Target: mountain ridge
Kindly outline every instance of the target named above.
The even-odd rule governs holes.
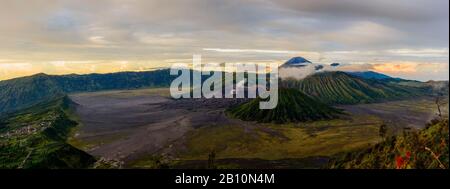
[[[368,103],[379,102],[385,100],[397,100],[405,98],[414,97],[425,95],[429,92],[429,88],[425,87],[418,87],[399,85],[392,82],[386,82],[381,80],[371,79],[366,79],[355,76],[339,71],[335,71],[331,72],[320,72],[309,76],[300,80],[286,79],[288,80],[282,80],[280,86],[298,89],[306,94],[319,100],[327,104],[347,104]]]
[[[123,72],[104,74],[93,74],[79,75],[75,74],[65,75],[49,75],[41,73],[30,76],[8,80],[0,81],[0,114],[5,113],[12,112],[32,106],[40,102],[49,101],[56,98],[61,97],[68,93],[83,92],[90,92],[104,90],[129,89],[134,89],[148,87],[168,87],[174,76],[170,76],[170,72],[167,68],[162,70],[160,70],[141,72]]]

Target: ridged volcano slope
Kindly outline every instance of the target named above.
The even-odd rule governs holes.
[[[326,105],[317,101],[295,89],[291,89],[279,88],[279,98],[277,107],[273,109],[260,109],[259,106],[260,98],[254,99],[250,101],[229,109],[227,112],[230,116],[247,121],[255,121],[267,123],[270,122],[278,123],[295,122],[300,122],[331,119],[336,118],[342,113],[341,111]]]
[[[286,80],[282,81],[281,86],[285,87],[298,89],[306,94],[315,98],[327,104],[347,104],[368,103],[386,100],[395,100],[424,95],[428,89],[401,85],[395,83],[372,79],[365,79],[348,74],[344,72],[322,72],[307,77],[301,80]]]

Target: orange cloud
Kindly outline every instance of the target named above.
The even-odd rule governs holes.
[[[417,72],[417,68],[418,64],[416,63],[396,63],[398,64],[392,63],[386,63],[384,64],[377,64],[373,65],[373,70],[378,72],[393,73],[397,73],[401,72],[406,73],[413,73]]]
[[[108,73],[126,71],[141,71],[152,70],[156,68],[164,66],[164,65],[157,62],[143,61],[115,61],[103,60],[81,61],[51,61],[47,62],[46,61],[29,63],[25,62],[3,63],[0,59],[0,80],[5,80],[13,78],[27,76],[39,73],[44,73],[53,75],[74,74],[104,73]],[[8,62],[14,62],[9,60],[8,60]]]

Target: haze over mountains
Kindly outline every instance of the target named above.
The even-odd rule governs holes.
[[[41,74],[20,78],[13,79],[4,81],[0,81],[0,113],[12,112],[18,110],[29,107],[39,102],[51,100],[69,93],[93,91],[123,89],[133,89],[151,87],[167,87],[175,77],[170,75],[167,69],[143,72],[123,72],[107,74],[67,75],[60,76]],[[423,95],[433,87],[425,83],[412,81],[408,83],[407,80],[396,80],[385,75],[374,72],[319,72],[309,76],[302,80],[288,79],[284,79],[282,82],[283,87],[296,88],[308,95],[328,104],[348,104],[376,102],[382,100],[392,100]],[[294,69],[300,69],[313,63],[301,57],[295,57],[285,63],[285,65],[294,65]],[[400,81],[407,84],[400,85]],[[286,68],[290,69],[292,67],[288,66]]]
[[[0,150],[2,167],[15,168],[19,167],[28,168],[51,167],[59,168],[88,167],[98,166],[99,159],[67,143],[71,128],[77,127],[78,120],[73,112],[79,105],[72,102],[67,95],[82,92],[90,92],[110,90],[125,90],[160,87],[167,88],[176,76],[170,76],[168,68],[149,72],[123,72],[107,74],[65,75],[60,76],[41,74],[4,81],[0,81],[0,145],[5,146]],[[251,124],[270,124],[287,127],[291,124],[324,122],[328,123],[340,123],[344,117],[355,116],[333,106],[341,105],[373,103],[435,96],[439,94],[448,95],[448,82],[422,82],[393,78],[386,75],[374,72],[358,72],[320,71],[314,72],[303,79],[285,78],[280,79],[278,94],[279,98],[277,108],[269,110],[259,110],[259,102],[267,99],[245,99],[232,103],[228,101],[201,99],[194,101],[187,99],[182,101],[170,100],[166,97],[158,96],[161,104],[138,104],[139,114],[152,115],[163,110],[155,109],[150,113],[145,110],[157,107],[184,108],[173,112],[185,111],[194,111],[192,115],[207,113],[209,118],[202,121],[196,125],[236,124],[240,126]],[[184,118],[189,114],[185,113],[180,117],[175,116],[166,118],[176,122],[169,121],[160,125],[166,124],[170,127],[182,125],[185,129],[189,128],[191,120]],[[303,69],[314,65],[308,61],[297,57],[292,61],[295,66],[281,67],[289,69]],[[94,115],[89,123],[91,128],[95,128],[96,119]],[[161,145],[166,141],[163,136],[152,134],[157,137]],[[113,144],[126,147],[127,142],[123,143],[119,142]],[[348,164],[340,161],[336,166],[343,166]],[[374,122],[361,123],[372,127]],[[115,154],[115,151],[106,151],[105,154]],[[133,97],[136,104],[141,97]],[[116,98],[117,103],[128,103]],[[138,141],[142,138],[132,138],[131,141]],[[158,125],[158,122],[151,122],[150,125]],[[101,149],[116,149],[110,146]],[[147,117],[151,120],[158,120],[157,118]],[[131,120],[119,120],[125,123]],[[298,63],[307,64],[300,67]],[[18,139],[25,143],[17,143]],[[141,136],[141,131],[136,135]],[[148,98],[154,98],[149,94]],[[199,117],[193,118],[198,121]],[[146,150],[135,147],[140,150]]]

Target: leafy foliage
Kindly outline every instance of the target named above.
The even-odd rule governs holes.
[[[406,168],[429,169],[448,168],[449,164],[449,132],[448,119],[439,120],[437,119],[429,123],[424,130],[417,132],[405,132],[403,135],[389,138],[385,141],[365,150],[352,152],[340,155],[330,161],[330,168],[354,168],[387,169],[392,169],[396,168],[401,169]]]
[[[0,118],[2,125],[0,129],[0,168],[82,168],[89,167],[95,162],[95,158],[88,154],[66,143],[65,141],[69,132],[72,127],[76,126],[77,123],[69,119],[66,113],[67,108],[69,108],[71,101],[66,97],[55,100],[38,104],[19,113],[13,114]]]

